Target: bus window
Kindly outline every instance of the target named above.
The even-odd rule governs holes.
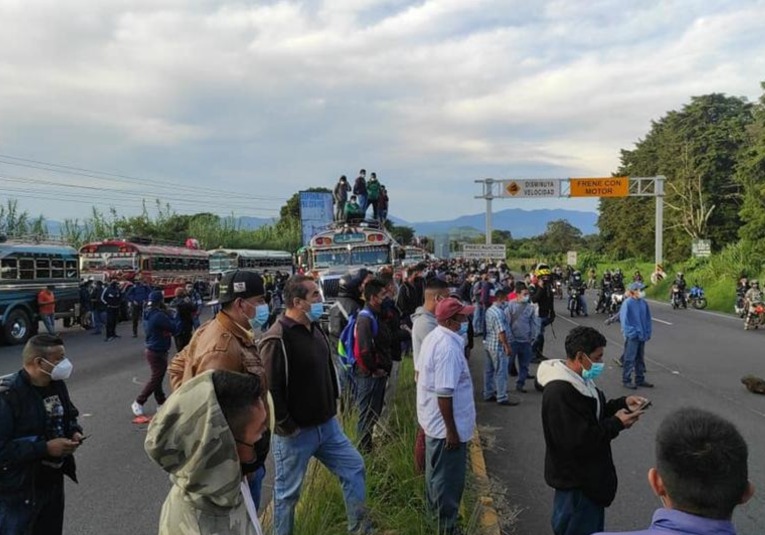
[[[51,274],[52,278],[61,279],[65,278],[64,265],[64,259],[52,259],[52,272]]]
[[[18,264],[17,259],[13,258],[5,258],[0,261],[0,278],[5,279],[18,279]]]
[[[35,260],[36,264],[36,278],[51,278],[50,259],[44,258],[39,258]]]
[[[20,275],[20,279],[27,280],[34,280],[35,276],[35,261],[32,259],[28,259],[24,258],[19,260]]]
[[[141,269],[144,271],[150,271],[150,260],[147,258],[145,258],[141,260]]]

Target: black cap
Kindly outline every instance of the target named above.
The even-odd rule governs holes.
[[[220,283],[220,295],[218,301],[221,304],[233,301],[237,298],[245,299],[257,296],[264,296],[265,292],[263,280],[260,275],[250,271],[237,270],[224,275]]]

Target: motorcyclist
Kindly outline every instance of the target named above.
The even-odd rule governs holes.
[[[613,290],[613,279],[610,271],[606,270],[603,275],[603,278],[601,282],[599,297],[595,312],[607,312]]]
[[[679,292],[680,301],[683,308],[687,308],[686,293],[687,284],[684,278],[684,274],[682,272],[678,272],[675,279],[673,283],[673,288],[670,292],[674,291],[675,286]],[[670,293],[670,301],[672,297],[672,293]]]
[[[544,336],[546,327],[550,325],[554,322],[556,315],[554,308],[554,301],[553,288],[555,284],[555,276],[553,271],[551,271],[547,265],[539,265],[535,273],[535,281],[533,285],[529,287],[532,302],[537,305],[538,309],[537,315],[540,321],[540,328],[537,336],[532,345],[536,360],[540,361],[545,359],[544,350],[545,340]]]
[[[745,306],[748,312],[744,328],[748,330],[752,315],[756,313],[756,306],[763,303],[763,293],[759,286],[758,280],[751,280],[751,286],[744,296]]]
[[[569,283],[570,288],[576,291],[576,297],[579,303],[579,306],[583,316],[587,317],[588,315],[586,300],[584,299],[584,295],[586,287],[580,271],[574,270]]]
[[[639,270],[635,270],[633,277],[633,282],[638,282],[642,283],[643,282],[643,278]]]
[[[626,288],[625,286],[624,279],[622,272],[620,268],[616,268],[613,274],[613,292],[624,293]]]

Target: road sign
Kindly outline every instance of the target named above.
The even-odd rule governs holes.
[[[697,239],[692,241],[692,257],[707,257],[711,256],[711,240],[701,239]]]
[[[629,177],[611,177],[607,178],[570,178],[570,197],[625,197],[629,195]]]
[[[507,198],[521,198],[560,197],[560,179],[518,179],[516,180],[510,180],[502,181],[501,196]]]
[[[573,267],[577,265],[577,260],[578,260],[577,256],[577,251],[568,251],[567,254],[567,265],[571,266]]]
[[[463,244],[462,249],[462,257],[466,259],[506,259],[506,246],[503,244]]]

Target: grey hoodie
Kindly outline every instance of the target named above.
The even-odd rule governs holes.
[[[584,396],[594,398],[597,403],[597,412],[596,416],[600,418],[602,410],[598,394],[598,390],[594,382],[590,380],[586,380],[567,366],[564,360],[546,360],[539,364],[537,371],[537,380],[542,387],[546,386],[550,382],[557,380],[561,380],[569,383],[580,393]]]
[[[434,314],[426,310],[424,306],[419,306],[411,317],[413,322],[412,333],[412,337],[414,364],[415,371],[419,371],[419,355],[421,346],[426,336],[438,326],[436,318]]]

